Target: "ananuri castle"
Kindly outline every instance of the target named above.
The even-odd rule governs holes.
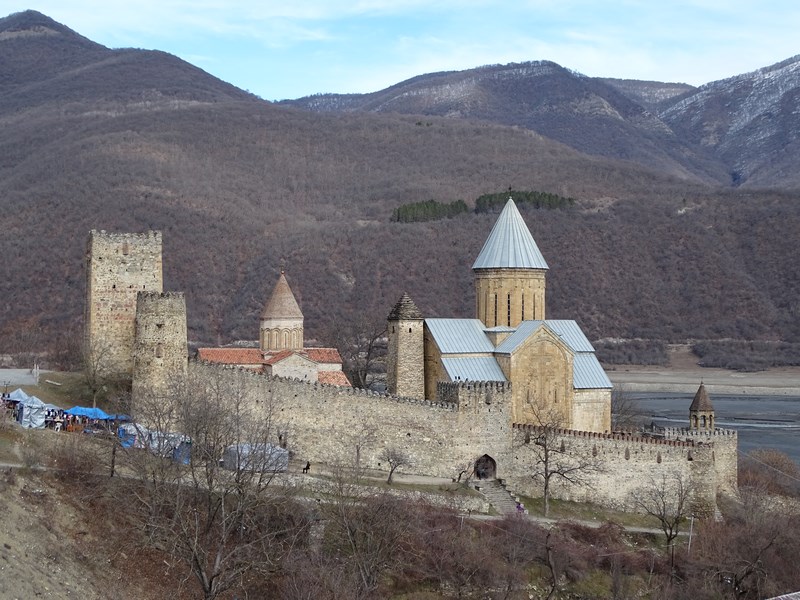
[[[541,463],[544,439],[557,463],[586,465],[576,482],[552,481],[551,497],[595,503],[630,510],[635,492],[659,479],[691,486],[695,515],[714,513],[717,495],[736,493],[737,433],[715,428],[711,403],[702,387],[692,408],[692,427],[636,434],[611,432],[611,383],[597,359],[592,346],[575,321],[546,319],[546,262],[512,199],[508,201],[474,263],[475,319],[425,318],[405,293],[388,314],[387,394],[351,388],[343,374],[337,350],[304,347],[302,313],[282,272],[261,316],[258,348],[202,348],[194,360],[187,358],[186,307],[183,293],[162,291],[161,233],[121,234],[91,231],[87,255],[86,335],[88,347],[108,355],[110,369],[132,378],[134,417],[137,403],[149,395],[169,399],[170,386],[184,378],[228,382],[232,389],[243,389],[253,406],[270,412],[279,441],[301,463],[359,463],[366,468],[387,470],[386,451],[401,451],[408,459],[403,472],[454,479],[466,474],[497,481],[513,492],[534,497],[542,495]]]

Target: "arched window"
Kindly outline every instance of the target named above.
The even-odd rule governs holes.
[[[494,296],[494,326],[498,326],[498,297],[496,293]]]
[[[507,295],[507,326],[511,327],[511,295],[509,292]]]
[[[157,344],[155,350],[155,354],[156,358],[163,358],[163,345],[161,344]]]

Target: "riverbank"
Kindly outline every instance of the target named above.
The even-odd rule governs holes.
[[[735,395],[800,396],[800,367],[785,367],[756,372],[743,372],[714,368],[704,368],[697,365],[697,357],[692,354],[688,345],[671,346],[669,352],[670,362],[668,366],[607,365],[606,370],[613,384],[633,392],[694,393],[702,381],[710,394]]]

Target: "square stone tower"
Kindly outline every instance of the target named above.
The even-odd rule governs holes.
[[[137,297],[138,292],[162,292],[163,283],[162,266],[162,232],[152,231],[142,234],[114,233],[92,230],[89,236],[86,255],[86,271],[87,277],[85,315],[85,352],[92,368],[106,376],[131,377],[133,370],[133,362]]]

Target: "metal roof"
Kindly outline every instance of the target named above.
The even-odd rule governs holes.
[[[548,266],[537,246],[528,228],[511,198],[505,206],[474,263],[472,269],[509,268],[532,269],[548,269]]]
[[[452,381],[501,381],[505,383],[506,379],[494,356],[493,357],[472,357],[442,358],[442,362],[448,375]]]
[[[530,335],[544,325],[563,340],[568,347],[574,352],[594,352],[594,348],[584,334],[577,323],[573,320],[533,320],[522,322],[512,334],[497,347],[497,352],[506,354],[514,352]]]
[[[575,354],[573,362],[573,387],[577,389],[613,388],[613,385],[594,354],[589,352],[583,352]]]
[[[483,323],[477,319],[455,319],[431,318],[424,321],[442,354],[468,354],[485,353],[490,354],[494,351],[494,347],[485,334]]]

